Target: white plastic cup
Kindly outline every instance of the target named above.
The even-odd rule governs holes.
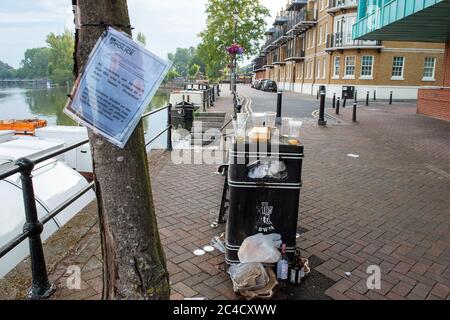
[[[302,121],[298,120],[291,119],[289,122],[290,134],[288,135],[292,138],[300,138],[300,130],[302,126]]]
[[[263,127],[264,125],[265,118],[265,114],[263,113],[253,113],[252,116],[253,126],[256,127]]]
[[[266,127],[273,128],[275,127],[276,116],[276,112],[265,112],[265,123]]]

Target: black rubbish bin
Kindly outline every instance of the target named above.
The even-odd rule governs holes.
[[[355,86],[343,86],[342,89],[342,98],[343,100],[346,95],[347,99],[354,99],[355,90]]]
[[[319,95],[321,91],[322,93],[322,91],[326,93],[326,86],[324,85],[320,85],[319,88]]]
[[[189,131],[192,127],[194,115],[194,111],[198,109],[193,103],[185,102],[187,101],[182,101],[172,108],[171,113],[172,121],[172,125],[176,128],[181,127]]]
[[[286,243],[288,257],[291,262],[295,253],[302,166],[303,152],[303,146],[288,145],[286,141],[282,141],[277,150],[272,151],[269,144],[262,145],[247,143],[238,145],[234,144],[230,151],[229,158],[228,183],[229,187],[229,213],[227,222],[225,239],[226,249],[225,257],[228,264],[240,263],[237,254],[244,239],[258,233],[268,234],[273,233],[280,233],[283,243]],[[259,175],[254,173],[258,171],[258,166],[267,165],[271,166],[275,162],[275,169],[286,169],[273,176],[262,176],[265,170],[260,170]]]

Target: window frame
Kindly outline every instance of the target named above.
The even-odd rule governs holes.
[[[338,79],[340,78],[341,64],[341,57],[339,56],[335,56],[333,60],[333,79]],[[336,75],[336,63],[337,59],[339,61],[338,66],[338,72]]]
[[[316,67],[316,79],[320,79],[321,75],[321,62],[318,58],[317,60]]]
[[[365,55],[361,56],[361,64],[360,79],[367,80],[369,80],[373,79],[373,73],[375,57],[372,55]],[[364,59],[365,57],[369,57],[371,58],[370,71],[370,75],[365,75],[363,74],[364,68],[365,67],[363,63],[364,63]],[[369,65],[365,66],[368,67],[368,66]]]
[[[326,64],[326,58],[323,59],[322,68],[323,68],[322,71],[322,79],[326,79],[326,69],[327,71]]]
[[[354,55],[348,55],[350,56],[345,56],[345,60],[344,75],[343,79],[355,79],[356,69],[356,56]],[[353,66],[352,64],[353,70],[353,74],[347,74],[348,67],[352,65],[347,64],[349,63],[347,62],[351,59],[349,58],[353,58]]]
[[[404,80],[404,75],[406,62],[406,58],[403,56],[394,56],[392,61],[391,80]],[[401,67],[395,65],[396,58],[401,58],[402,63],[401,68],[401,75],[394,75],[394,68],[396,68]]]
[[[436,67],[436,57],[425,57],[424,60],[424,65],[422,81],[436,81],[435,77]],[[427,64],[427,59],[432,59],[433,61],[432,71],[432,75],[430,76],[425,76],[425,71],[426,73],[427,68],[430,69],[430,67],[427,67],[426,62]]]

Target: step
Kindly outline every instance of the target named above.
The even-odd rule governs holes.
[[[195,117],[195,121],[199,121],[214,122],[221,122],[221,124],[224,120],[224,118],[222,117]]]
[[[226,112],[197,112],[196,115],[197,117],[201,116],[210,117],[224,117],[226,116]]]
[[[223,121],[222,123],[216,122],[203,122],[199,123],[195,121],[193,123],[193,128],[202,128],[203,131],[203,129],[212,128],[221,128],[223,125]]]

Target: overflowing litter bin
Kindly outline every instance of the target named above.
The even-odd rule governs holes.
[[[282,242],[286,244],[289,261],[292,261],[295,253],[299,200],[301,184],[301,177],[303,153],[303,145],[289,145],[287,139],[282,137],[278,146],[274,147],[267,143],[236,143],[230,148],[229,157],[228,184],[229,188],[229,212],[226,229],[225,243],[226,247],[225,258],[228,264],[240,263],[237,254],[244,239],[258,233],[268,234],[277,233],[281,235]]]

